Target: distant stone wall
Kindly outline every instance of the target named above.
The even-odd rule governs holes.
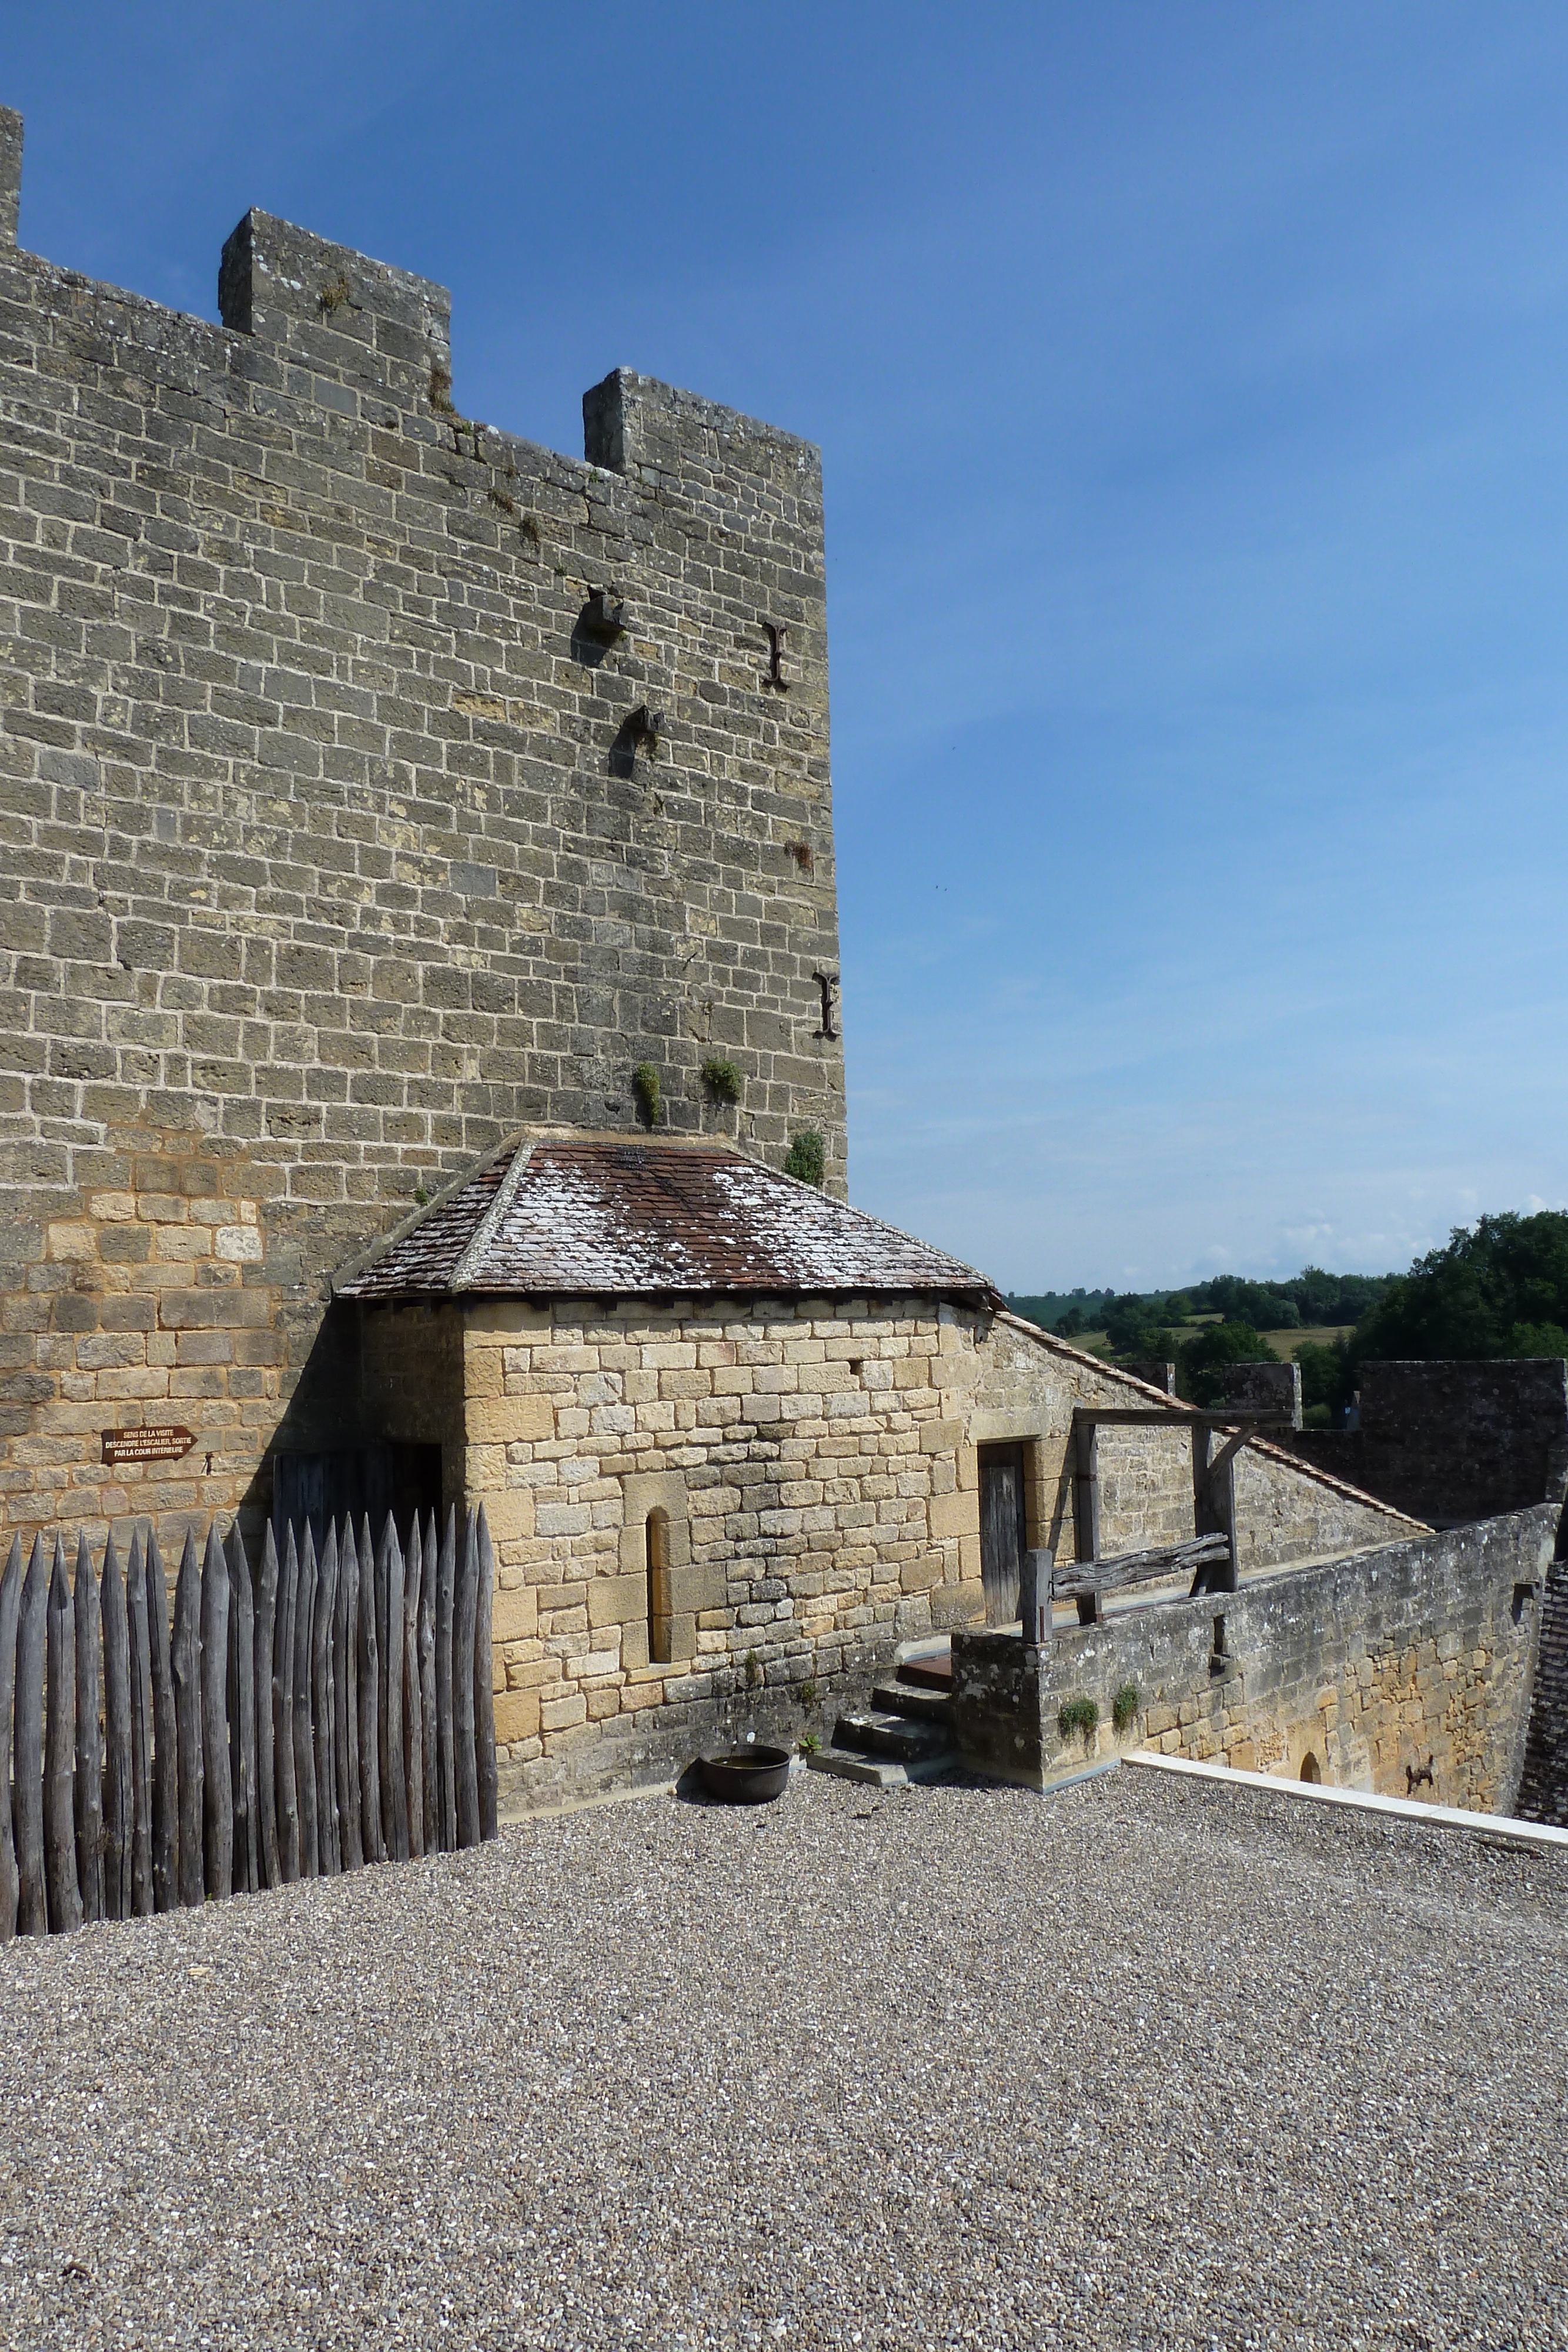
[[[1259,1362],[1226,1366],[1220,1376],[1226,1402],[1277,1412],[1299,1428],[1302,1413],[1301,1374],[1299,1363]]]
[[[1558,1519],[1550,1506],[1260,1578],[1233,1593],[1158,1601],[1059,1635],[1050,1650],[1027,1650],[1019,1635],[966,1629],[954,1633],[956,1721],[964,1754],[976,1764],[1037,1782],[1087,1760],[1136,1746],[1296,1778],[1315,1773],[1329,1783],[1490,1811],[1511,1811],[1520,1785],[1544,1585]],[[1063,1704],[1086,1697],[1098,1706],[1099,1727],[1088,1745],[1057,1721]],[[1136,1690],[1135,1706],[1124,1732],[1113,1729],[1113,1702],[1124,1687]]]
[[[1560,1359],[1371,1361],[1360,1366],[1360,1428],[1346,1432],[1303,1432],[1290,1439],[1291,1449],[1431,1524],[1458,1524],[1519,1509],[1543,1499],[1562,1500],[1568,1486],[1568,1364]]]
[[[724,1131],[778,1164],[800,1128],[822,1133],[831,1189],[846,1181],[820,456],[805,442],[624,370],[585,401],[586,460],[559,457],[462,415],[455,399],[445,289],[254,212],[224,248],[218,327],[81,277],[15,248],[21,122],[0,112],[0,1481],[35,1519],[94,1521],[256,1504],[267,1445],[329,1442],[333,1384],[319,1360],[327,1276],[413,1205],[526,1121],[630,1128],[633,1066],[655,1066],[670,1129]],[[96,1475],[102,1429],[132,1418],[191,1423],[193,1453],[176,1474],[127,1482]],[[710,1055],[739,1073],[737,1108],[703,1084]],[[246,1255],[224,1256],[217,1234],[244,1225]]]

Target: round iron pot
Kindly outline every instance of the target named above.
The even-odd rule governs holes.
[[[756,1743],[715,1756],[704,1756],[699,1759],[703,1781],[709,1794],[727,1803],[763,1803],[782,1795],[789,1782],[791,1759],[789,1750]]]

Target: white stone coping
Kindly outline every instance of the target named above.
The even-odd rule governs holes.
[[[1363,1811],[1428,1827],[1464,1832],[1524,1846],[1568,1851],[1568,1829],[1458,1808],[1428,1804],[1361,1790],[1310,1782],[1138,1749],[1123,1758],[1124,1764],[1252,1788],[1293,1798]]]

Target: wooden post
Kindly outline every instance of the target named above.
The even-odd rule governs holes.
[[[380,1731],[380,1659],[376,1579],[368,1514],[361,1517],[358,1543],[360,1622],[358,1665],[360,1760],[363,1850],[366,1863],[379,1863],[387,1858],[381,1796]]]
[[[319,1563],[311,1641],[312,1742],[316,1798],[318,1872],[320,1876],[336,1876],[340,1873],[335,1744],[336,1694],[333,1672],[332,1638],[336,1614],[339,1560],[336,1526],[329,1519]]]
[[[458,1846],[465,1849],[479,1843],[480,1829],[476,1742],[474,1659],[480,1577],[476,1517],[472,1508],[467,1512],[455,1601],[453,1650],[453,1719]]]
[[[1228,1542],[1228,1562],[1198,1569],[1191,1589],[1193,1594],[1239,1589],[1234,1475],[1235,1455],[1241,1440],[1234,1436],[1225,1439],[1216,1451],[1217,1432],[1207,1425],[1193,1430],[1193,1459],[1195,1528],[1197,1534],[1221,1533]]]
[[[82,1926],[82,1913],[74,1815],[74,1764],[76,1743],[76,1675],[74,1604],[67,1572],[63,1537],[57,1535],[47,1614],[47,1701],[44,1797],[45,1853],[50,1932],[68,1932]]]
[[[200,1622],[202,1593],[193,1532],[187,1528],[176,1585],[171,1660],[175,1708],[178,1757],[179,1821],[178,1892],[181,1905],[199,1908],[204,1898],[204,1757],[202,1716]]]
[[[345,1514],[339,1546],[339,1575],[333,1633],[334,1706],[334,1749],[340,1811],[340,1864],[344,1871],[360,1869],[364,1861],[362,1808],[360,1777],[358,1666],[359,1564],[351,1517]]]
[[[149,1916],[153,1909],[152,1846],[152,1769],[154,1725],[146,1576],[139,1535],[133,1534],[126,1579],[131,1772],[130,1882],[131,1916]],[[106,1545],[104,1578],[107,1587],[111,1559],[118,1578],[118,1558],[111,1532]]]
[[[264,1532],[260,1567],[255,1580],[253,1634],[256,1757],[255,1803],[257,1829],[258,1884],[271,1889],[282,1884],[279,1862],[275,1763],[274,1718],[275,1639],[279,1567],[270,1518]]]
[[[388,1511],[377,1556],[376,1571],[378,1633],[385,1628],[381,1681],[382,1807],[389,1856],[395,1861],[408,1858],[408,1822],[403,1758],[402,1647],[403,1560],[392,1517]]]
[[[440,1816],[434,1654],[435,1592],[439,1571],[439,1547],[434,1510],[428,1514],[425,1528],[418,1635],[423,1737],[423,1788],[424,1847],[428,1853],[440,1848]]]
[[[308,1519],[304,1525],[296,1601],[293,1683],[294,1715],[293,1728],[294,1765],[298,1820],[298,1864],[300,1876],[310,1880],[319,1874],[317,1795],[311,1712],[313,1638],[318,1570],[312,1528]]]
[[[1075,1454],[1075,1556],[1079,1561],[1092,1561],[1100,1553],[1100,1502],[1098,1475],[1098,1423],[1080,1420],[1074,1423]]]
[[[14,1534],[0,1587],[0,1944],[13,1939],[17,1927],[18,1880],[11,1804],[9,1801],[16,1660],[17,1624],[24,1578],[20,1538]]]
[[[483,1503],[477,1518],[478,1566],[474,1664],[476,1775],[480,1839],[488,1840],[497,1836],[497,1776],[494,1710],[493,1594],[495,1567],[493,1549]]]
[[[277,1591],[274,1643],[274,1771],[276,1783],[277,1829],[281,1885],[296,1882],[301,1874],[299,1817],[295,1750],[295,1658],[298,1624],[299,1563],[293,1525],[287,1525]]]
[[[234,1878],[235,1892],[256,1892],[260,1883],[256,1801],[256,1744],[254,1595],[248,1564],[236,1519],[232,1522],[225,1549],[228,1567],[230,1597],[228,1677],[235,1846]]]
[[[231,1755],[227,1709],[229,1590],[227,1569],[214,1521],[209,1526],[202,1580],[201,1626],[201,1681],[203,1739],[204,1886],[208,1896],[223,1899],[233,1894],[234,1824]]]
[[[14,1815],[18,1877],[18,1927],[21,1933],[37,1936],[48,1933],[47,1901],[44,1855],[42,1769],[43,1695],[47,1598],[47,1565],[42,1533],[37,1535],[20,1601],[16,1645],[14,1727]]]
[[[411,1857],[418,1858],[423,1854],[423,1738],[418,1647],[419,1617],[423,1571],[423,1541],[417,1512],[413,1518],[404,1577],[402,1654],[403,1755],[408,1843]]]
[[[78,1890],[84,1924],[103,1919],[105,1896],[102,1727],[100,1723],[101,1683],[99,1584],[85,1535],[79,1532],[73,1591],[75,1699],[74,1811]]]
[[[1078,1561],[1092,1562],[1100,1556],[1101,1544],[1098,1459],[1099,1427],[1094,1422],[1076,1421],[1074,1425],[1075,1445],[1075,1552]],[[1101,1622],[1103,1615],[1099,1593],[1092,1591],[1078,1598],[1079,1623],[1092,1624]]]
[[[166,1580],[156,1534],[149,1528],[146,1550],[145,1584],[154,1739],[152,1780],[152,1864],[153,1902],[156,1912],[172,1911],[180,1900],[180,1822],[177,1710],[172,1680]]]
[[[439,1845],[444,1852],[457,1850],[456,1780],[453,1715],[453,1648],[457,1564],[457,1537],[455,1505],[450,1507],[439,1557],[434,1625],[434,1674],[438,1744],[438,1771],[440,1814]]]
[[[102,1654],[105,1757],[102,1794],[103,1916],[121,1921],[132,1916],[132,1825],[133,1787],[131,1664],[128,1601],[111,1532],[107,1542],[99,1605]],[[78,1804],[78,1845],[83,1826]],[[78,1591],[82,1571],[78,1561]]]

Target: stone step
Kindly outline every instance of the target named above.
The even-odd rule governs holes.
[[[914,1721],[901,1715],[879,1712],[865,1712],[840,1717],[835,1727],[834,1745],[838,1748],[888,1758],[904,1764],[922,1763],[946,1752],[953,1743],[945,1725]]]
[[[915,1655],[903,1660],[897,1670],[897,1680],[911,1686],[935,1690],[948,1695],[952,1694],[953,1679],[950,1650],[938,1653]]]
[[[861,1752],[831,1747],[810,1753],[807,1759],[808,1769],[860,1783],[881,1787],[905,1785],[909,1776],[902,1764],[874,1758]]]
[[[873,1706],[884,1712],[902,1715],[915,1720],[947,1725],[951,1719],[951,1697],[941,1691],[900,1684],[881,1684],[872,1693]]]

